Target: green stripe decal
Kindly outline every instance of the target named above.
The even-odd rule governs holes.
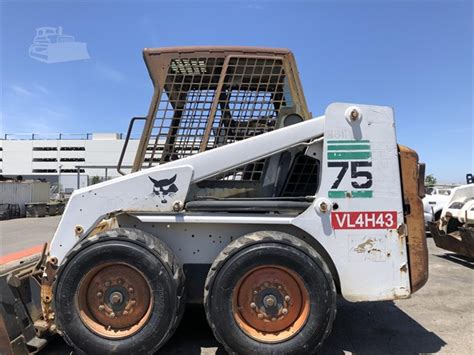
[[[357,150],[370,150],[370,145],[328,145],[328,150],[331,151],[346,150],[350,151]]]
[[[367,190],[363,191],[352,191],[352,197],[355,198],[372,198],[373,196],[373,191],[371,190]]]
[[[328,160],[352,160],[367,159],[371,158],[371,151],[367,152],[363,151],[365,152],[336,152],[338,153],[333,152],[333,153],[329,152],[327,156]]]
[[[346,144],[363,143],[368,143],[371,141],[367,140],[327,140],[328,144],[341,144],[339,143]]]
[[[329,191],[328,192],[328,197],[331,198],[343,198],[347,197],[358,198],[372,198],[373,196],[373,192],[372,190],[356,191],[346,192],[348,191],[341,191],[331,190]]]
[[[331,198],[345,198],[346,196],[346,191],[328,191],[328,197]]]

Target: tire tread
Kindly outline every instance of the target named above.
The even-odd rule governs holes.
[[[57,280],[60,278],[61,272],[72,259],[81,251],[89,246],[103,241],[120,240],[125,240],[141,246],[148,250],[158,257],[169,271],[177,290],[177,303],[178,305],[176,315],[166,337],[149,353],[152,353],[165,344],[174,333],[180,322],[183,316],[185,307],[185,276],[180,262],[170,248],[162,241],[156,237],[138,229],[130,228],[116,228],[82,239],[70,250],[63,260],[58,270],[54,284],[57,285]],[[68,345],[75,348],[74,344],[65,332],[58,328],[59,332]],[[54,308],[54,297],[53,299],[53,310]],[[55,294],[55,288],[52,293]]]
[[[331,272],[321,256],[307,243],[287,233],[276,231],[258,231],[240,237],[226,246],[216,258],[213,263],[206,279],[204,291],[204,301],[206,317],[214,335],[219,342],[223,345],[226,351],[230,354],[237,354],[219,336],[216,326],[213,321],[210,314],[210,292],[215,278],[218,272],[229,258],[245,248],[258,243],[271,242],[275,242],[290,245],[302,251],[313,259],[322,269],[326,277],[330,282],[333,298],[331,301],[334,306],[327,308],[326,317],[329,326],[326,329],[314,351],[320,348],[325,340],[331,334],[333,322],[336,316],[337,309],[335,305],[336,303],[336,287]]]

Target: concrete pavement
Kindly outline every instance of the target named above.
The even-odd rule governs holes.
[[[53,216],[55,217],[31,218],[12,219],[10,220],[0,221],[0,257],[11,253],[20,251],[47,242],[51,240],[58,224],[61,216]]]

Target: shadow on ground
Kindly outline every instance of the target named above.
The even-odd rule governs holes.
[[[474,260],[464,256],[456,254],[446,253],[447,254],[439,255],[434,255],[436,256],[443,259],[453,262],[462,266],[464,266],[470,269],[474,269]]]
[[[338,303],[338,312],[331,335],[326,341],[320,352],[322,354],[334,354],[355,353],[359,355],[380,354],[407,354],[436,353],[446,344],[438,335],[426,329],[401,310],[392,302],[372,302],[350,303],[340,299]],[[182,321],[175,334],[165,346],[159,351],[158,355],[169,354],[226,354],[222,346],[215,340],[209,327],[202,307],[195,306],[187,308]],[[41,354],[63,354],[67,353],[67,347],[59,340]]]
[[[338,312],[332,333],[321,349],[321,354],[342,354],[346,352],[355,353],[359,355],[370,354],[408,354],[437,353],[446,343],[438,335],[426,329],[400,309],[392,301],[380,302],[373,302],[351,303],[339,299],[338,306]]]
[[[446,344],[440,337],[426,329],[402,311],[392,302],[372,302],[350,303],[340,299],[338,303],[338,312],[332,333],[325,343],[320,353],[325,354],[343,354],[347,352],[355,353],[359,355],[368,354],[395,354],[399,353],[407,354],[436,353]],[[187,309],[182,322],[175,335],[158,354],[201,354],[201,348],[217,348],[216,354],[225,354],[224,350],[214,339],[211,331],[207,324],[204,312],[202,307],[193,307]]]

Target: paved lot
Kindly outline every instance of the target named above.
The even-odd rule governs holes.
[[[332,333],[322,349],[321,354],[424,354],[429,353],[452,354],[474,354],[474,264],[437,248],[432,241],[428,239],[430,255],[430,279],[425,287],[409,299],[392,302],[377,302],[349,303],[340,299],[338,303],[338,312]],[[188,309],[176,334],[159,354],[224,354],[222,347],[215,341],[207,324],[202,308],[194,307]],[[50,238],[59,220],[56,216],[51,218],[0,221],[1,251],[2,255],[36,245]],[[68,350],[59,338],[55,343],[48,347],[42,354],[65,354]]]
[[[20,251],[50,241],[60,220],[60,216],[53,217],[15,219],[4,221],[0,221],[0,256]]]

